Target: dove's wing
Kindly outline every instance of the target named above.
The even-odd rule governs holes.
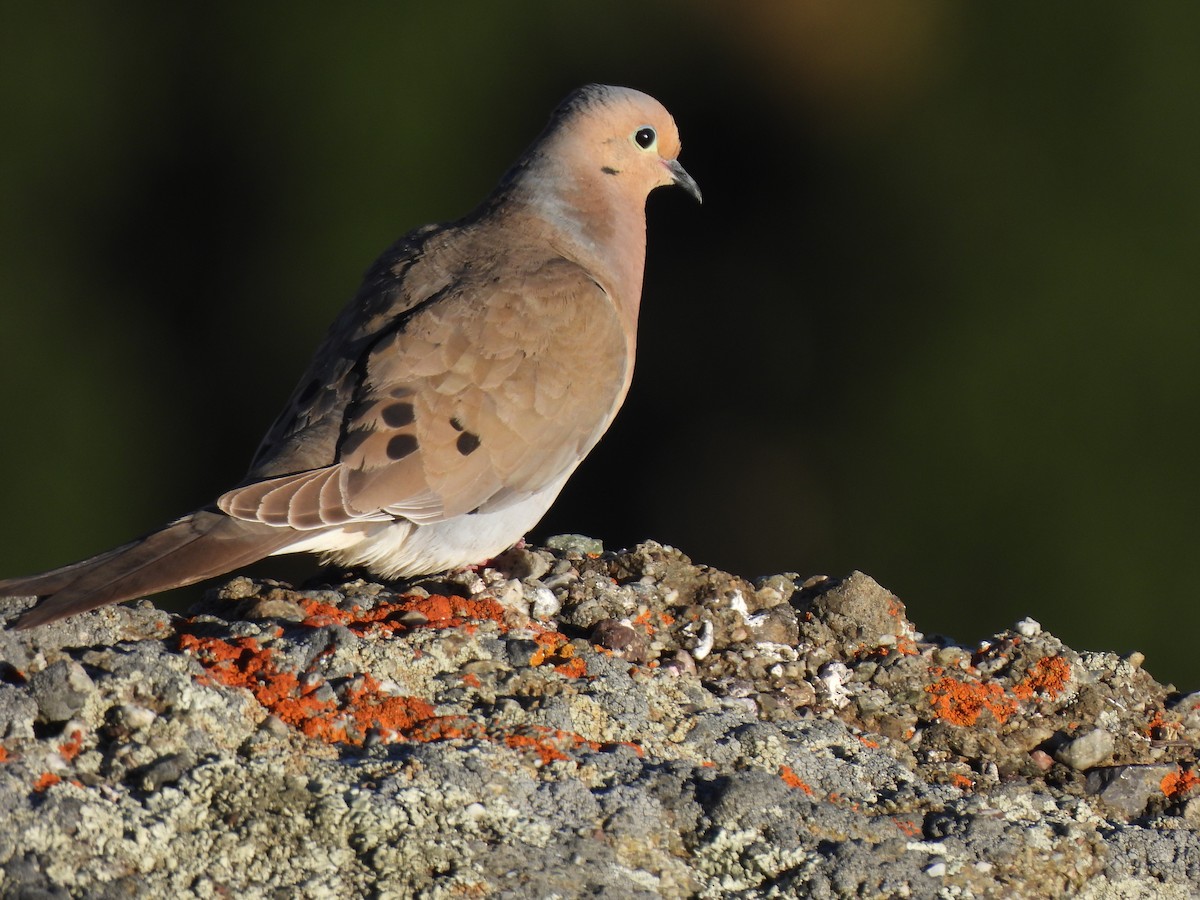
[[[555,257],[535,267],[505,268],[506,274],[459,277],[454,284],[376,330],[363,355],[349,366],[341,387],[348,397],[329,464],[248,483],[221,496],[218,506],[236,518],[306,530],[357,521],[401,517],[421,524],[479,511],[495,510],[544,489],[575,467],[608,426],[628,387],[632,344],[608,295],[579,265]],[[331,412],[289,432],[318,434],[328,451]]]

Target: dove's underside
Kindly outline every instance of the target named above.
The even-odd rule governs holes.
[[[281,416],[267,433],[243,483],[205,507],[120,548],[42,575],[0,581],[0,594],[48,597],[18,621],[23,629],[105,604],[157,592],[222,574],[272,554],[308,551],[340,564],[365,567],[384,577],[423,574],[481,561],[510,545],[535,525],[615,416],[631,381],[644,249],[644,199],[650,188],[674,180],[699,193],[672,155],[660,161],[668,174],[617,183],[604,168],[561,187],[560,157],[594,152],[573,136],[560,135],[572,115],[597,117],[605,102],[637,116],[658,115],[657,138],[678,141],[665,109],[638,92],[592,86],[568,99],[549,128],[478,212],[454,225],[418,228],[374,263],[356,296],[335,322]],[[601,241],[588,204],[608,211]],[[580,195],[589,178],[614,196]],[[636,217],[623,208],[636,201]]]

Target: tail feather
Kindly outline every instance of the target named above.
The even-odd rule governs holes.
[[[211,510],[199,510],[130,543],[91,558],[38,575],[0,581],[0,596],[37,596],[47,598],[18,619],[12,628],[24,630],[102,606],[192,584],[256,561],[278,551],[296,538],[294,530],[237,520]]]

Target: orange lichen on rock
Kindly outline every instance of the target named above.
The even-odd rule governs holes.
[[[1013,693],[1019,700],[1030,700],[1039,694],[1044,694],[1053,701],[1065,688],[1071,676],[1071,666],[1067,660],[1059,656],[1049,656],[1039,659],[1032,672],[1013,688]]]
[[[312,627],[341,624],[360,634],[373,629],[389,632],[422,628],[440,629],[460,626],[479,621],[493,621],[504,631],[508,630],[507,611],[496,600],[485,597],[468,598],[442,595],[419,596],[411,595],[392,601],[379,602],[369,611],[355,605],[348,611],[327,603],[312,599],[300,599],[300,605],[306,615],[302,624]],[[413,622],[413,613],[425,619]]]
[[[1162,739],[1170,737],[1173,732],[1177,732],[1183,727],[1181,723],[1171,721],[1166,719],[1162,709],[1155,709],[1149,722],[1141,730],[1145,734],[1153,739]]]
[[[1186,771],[1178,768],[1176,772],[1168,773],[1160,783],[1160,789],[1165,796],[1171,799],[1175,799],[1185,794],[1195,787],[1200,784],[1200,777],[1190,770]]]
[[[68,761],[73,760],[81,752],[82,746],[82,730],[76,729],[70,736],[67,742],[60,745],[58,749],[61,756]]]
[[[375,729],[387,736],[405,737],[419,725],[437,717],[433,706],[419,699],[387,694],[381,690],[379,682],[368,674],[362,674],[345,690],[345,697],[340,708],[308,717],[300,725],[302,731],[307,735],[331,742],[361,744],[368,730]]]
[[[33,790],[39,793],[56,784],[60,783],[62,779],[57,775],[50,772],[43,772],[33,784]]]
[[[961,726],[974,725],[985,709],[992,713],[997,722],[1003,724],[1017,709],[1018,702],[1036,700],[1040,695],[1054,700],[1063,692],[1071,676],[1071,666],[1067,660],[1057,655],[1039,659],[1027,676],[1006,692],[1000,684],[992,682],[965,682],[947,675],[927,687],[935,714],[944,721]],[[988,649],[993,657],[1004,656],[994,647]]]
[[[584,747],[598,750],[605,746],[570,732],[530,726],[515,732],[489,733],[482,725],[462,716],[439,716],[431,704],[420,699],[386,693],[377,679],[365,672],[354,677],[337,698],[317,699],[322,679],[303,680],[294,672],[280,671],[273,652],[249,637],[228,640],[184,634],[180,636],[180,648],[196,657],[214,680],[228,687],[247,689],[265,709],[306,736],[321,741],[361,746],[372,729],[385,740],[429,742],[458,739],[493,740],[514,748],[531,750],[545,763],[568,758],[567,753]],[[565,657],[561,667],[583,666],[565,636],[552,633],[539,636],[543,648],[553,648],[548,660]],[[478,686],[478,676],[468,675],[463,680],[472,678]]]
[[[599,750],[606,746],[598,742],[588,740],[575,733],[542,726],[525,726],[516,731],[499,735],[499,740],[510,748],[528,750],[537,754],[543,764],[571,759],[567,753],[584,747],[594,750]]]
[[[921,829],[916,823],[909,819],[901,819],[893,816],[893,821],[897,827],[906,837],[915,838],[921,835]]]
[[[9,758],[9,752],[6,747],[0,746],[0,763],[8,762]]]
[[[570,643],[569,638],[559,632],[547,630],[535,635],[534,640],[539,646],[530,657],[530,666],[552,665],[555,671],[564,676],[574,678],[585,676],[587,672],[586,664],[582,658],[576,655],[575,647]]]
[[[561,664],[554,665],[554,671],[565,677],[572,678],[580,678],[586,676],[588,672],[586,664],[582,657],[574,657]]]
[[[415,698],[391,695],[382,691],[378,681],[369,675],[362,675],[347,688],[342,699],[318,699],[315,695],[321,683],[302,685],[296,673],[279,670],[272,651],[262,649],[255,639],[247,637],[230,641],[182,634],[179,648],[196,656],[213,678],[228,687],[248,689],[265,709],[307,736],[330,742],[342,742],[361,745],[369,729],[377,729],[384,734],[400,737],[436,716],[431,705]]]
[[[946,676],[924,689],[931,695],[931,704],[937,717],[951,724],[962,726],[974,725],[984,710],[989,711],[998,723],[1004,723],[1016,709],[1016,702],[1004,696],[1004,689],[996,683],[968,683]]]
[[[786,765],[782,765],[779,770],[779,774],[784,783],[790,787],[799,789],[809,795],[813,795],[813,788],[805,782],[796,774],[792,768]]]
[[[972,779],[964,775],[957,773],[952,773],[950,779],[952,784],[961,790],[968,790],[974,787],[974,783]]]

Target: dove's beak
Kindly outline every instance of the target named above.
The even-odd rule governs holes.
[[[697,183],[677,160],[667,160],[664,164],[670,173],[675,184],[687,191],[698,203],[702,203],[702,193]]]

